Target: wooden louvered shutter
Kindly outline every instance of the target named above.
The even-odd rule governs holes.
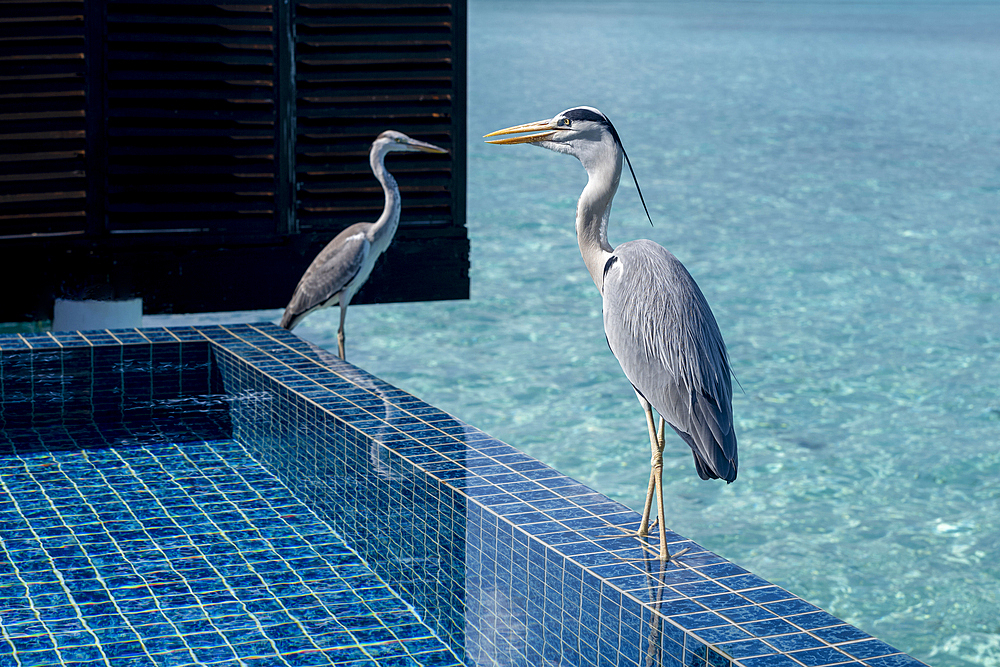
[[[337,3],[304,1],[297,3],[296,23],[297,97],[298,208],[300,228],[334,231],[346,220],[376,220],[382,208],[382,191],[364,160],[372,140],[384,129],[393,129],[449,148],[457,139],[452,107],[456,96],[456,66],[455,7],[450,3],[407,2]],[[451,223],[449,184],[451,165],[446,159],[428,160],[422,156],[392,155],[386,160],[397,179],[406,204],[401,223],[446,224]]]
[[[442,275],[425,277],[425,281],[440,280],[433,289],[442,294],[452,291],[453,298],[467,297],[467,285],[456,286],[454,276],[467,275],[467,246],[464,227],[465,61],[465,3],[418,0],[343,2],[300,0],[296,5],[296,142],[297,218],[300,229],[328,238],[355,221],[374,221],[382,211],[383,194],[366,161],[371,142],[382,130],[393,129],[452,150],[450,158],[390,153],[385,162],[399,183],[403,204],[399,232],[381,267],[356,297],[356,302],[419,299],[420,286],[405,279],[406,255],[413,255],[409,262],[425,261]]]
[[[0,2],[0,238],[39,235],[83,233],[87,226],[86,216],[84,49],[84,5],[83,1],[22,0]]]
[[[382,192],[368,167],[367,150],[378,133],[391,128],[449,148],[449,157],[396,154],[387,161],[403,192],[403,218],[394,243],[355,302],[468,298],[468,240],[465,228],[465,1],[338,2],[231,0],[0,0],[0,82],[0,283],[22,284],[24,266],[32,268],[32,280],[0,301],[0,321],[49,318],[54,298],[143,298],[145,313],[258,309],[284,306],[304,269],[337,231],[359,220],[375,221],[382,208]]]
[[[275,230],[275,63],[274,6],[258,0],[225,0],[225,4],[200,0],[151,1],[109,0],[107,20],[107,94],[108,227],[115,234],[184,229],[252,235],[273,234]]]

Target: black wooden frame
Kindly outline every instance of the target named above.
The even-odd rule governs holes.
[[[366,149],[379,130],[393,128],[451,149],[449,157],[392,155],[386,161],[402,189],[404,211],[397,237],[354,302],[468,299],[468,240],[465,226],[466,2],[398,0],[351,2],[232,0],[14,0],[0,10],[0,86],[11,92],[0,99],[0,181],[0,321],[50,320],[55,298],[143,298],[145,313],[200,312],[273,308],[285,305],[301,273],[328,240],[352,222],[375,219],[381,211],[381,191],[368,166]]]

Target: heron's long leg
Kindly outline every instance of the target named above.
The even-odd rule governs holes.
[[[666,538],[662,476],[662,455],[664,447],[664,438],[665,420],[661,415],[657,435],[657,448],[654,466],[654,473],[656,476],[656,490],[658,506],[658,517],[657,521],[661,546],[659,557],[661,561],[665,561],[669,560],[670,556],[667,544]]]
[[[340,359],[346,360],[346,353],[345,320],[347,308],[345,304],[342,303],[340,309],[340,322],[337,336],[339,352]]]
[[[638,532],[639,536],[644,537],[648,535],[649,522],[656,481],[656,474],[651,463],[651,470],[644,507],[642,519]],[[655,461],[657,450],[657,436],[651,408],[648,403],[643,403],[651,445],[652,461]]]
[[[644,537],[648,535],[649,522],[654,494],[655,483],[654,474],[651,469],[642,519],[638,532],[639,536]]]
[[[657,427],[653,417],[652,405],[636,390],[637,397],[644,411],[646,418],[651,450],[651,470],[642,519],[637,533],[631,533],[623,528],[617,527],[624,532],[640,538],[640,542],[644,543],[644,549],[651,546],[642,539],[648,536],[653,502],[655,497],[657,504],[657,518],[655,522],[658,528],[660,540],[660,548],[659,559],[664,562],[671,560],[666,538],[664,499],[662,480],[662,456],[664,447],[666,420],[661,416]],[[679,556],[688,550],[684,549],[675,556]]]
[[[657,501],[657,523],[660,540],[660,551],[659,558],[663,561],[669,560],[670,556],[666,541],[662,481],[662,454],[664,446],[664,439],[665,421],[661,415],[658,429],[655,423],[651,407],[648,402],[643,401],[643,407],[645,412],[651,447],[651,473],[643,515],[638,534],[642,537],[648,536],[649,522],[654,493]]]

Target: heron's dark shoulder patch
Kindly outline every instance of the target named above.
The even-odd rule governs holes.
[[[614,264],[618,261],[618,256],[612,255],[607,261],[603,270],[603,277],[606,277],[609,271]]]

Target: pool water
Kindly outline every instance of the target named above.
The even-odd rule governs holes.
[[[80,448],[32,449],[0,456],[0,664],[24,667],[61,664],[84,666],[210,665],[227,666],[400,665],[459,665],[459,661],[398,594],[376,575],[345,541],[232,439],[127,442],[116,436],[100,442],[92,429]]]

